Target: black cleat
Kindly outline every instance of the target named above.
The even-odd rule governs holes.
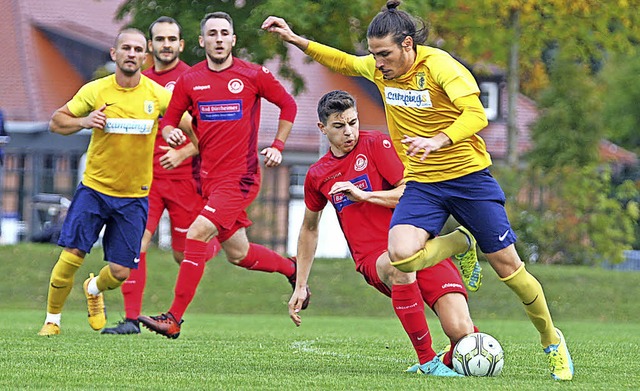
[[[139,322],[136,320],[126,318],[121,321],[117,322],[116,326],[111,328],[104,328],[101,332],[101,334],[116,334],[120,335],[135,334],[140,334]]]

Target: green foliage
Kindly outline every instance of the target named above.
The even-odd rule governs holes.
[[[608,131],[608,138],[615,143],[636,153],[640,153],[640,104],[640,76],[640,57],[638,52],[627,56],[617,55],[602,69],[601,76],[605,86],[603,93],[604,99],[603,119]]]
[[[560,167],[570,166],[583,167],[591,164],[598,159],[598,145],[604,134],[604,128],[600,117],[601,108],[600,101],[596,94],[595,86],[586,67],[576,63],[574,57],[562,52],[556,59],[551,69],[551,85],[541,96],[537,104],[542,113],[531,130],[531,136],[534,146],[526,158],[533,167],[545,170]]]
[[[530,182],[523,184],[523,189],[537,192],[539,198],[525,197],[525,202],[518,204],[519,198],[514,199],[521,212],[516,213],[525,233],[523,237],[529,252],[538,256],[541,262],[559,262],[577,264],[594,264],[604,260],[616,262],[622,260],[622,250],[630,249],[635,240],[638,215],[636,202],[627,203],[637,197],[637,189],[627,182],[618,187],[613,184],[608,170],[597,165],[599,143],[604,134],[604,125],[601,119],[601,106],[596,94],[596,88],[585,67],[578,64],[573,56],[562,53],[556,58],[552,68],[550,87],[542,94],[539,102],[542,113],[532,128],[532,138],[534,146],[527,157],[531,167],[524,173]]]
[[[543,173],[533,170],[525,175],[533,181],[529,184],[540,193],[540,199],[516,203],[516,207],[520,209],[518,224],[523,234],[520,239],[534,249],[539,262],[549,263],[582,264],[594,265],[604,260],[618,262],[622,260],[623,251],[630,249],[635,240],[636,221],[639,217],[635,203],[625,204],[625,200],[618,198],[607,174],[598,172],[591,167],[566,167]]]
[[[562,44],[570,54],[584,64],[592,64],[596,69],[609,53],[633,53],[640,40],[640,27],[638,11],[640,0],[617,1],[613,4],[596,1],[571,2],[556,0],[490,0],[474,1],[452,0],[426,2],[424,14],[429,11],[429,2],[432,7],[428,15],[434,27],[436,36],[440,38],[444,49],[457,53],[471,63],[486,62],[507,68],[508,51],[514,36],[511,27],[510,19],[513,12],[519,12],[521,31],[519,42],[519,66],[523,92],[533,96],[548,85],[548,76],[545,66],[545,58],[558,44]]]

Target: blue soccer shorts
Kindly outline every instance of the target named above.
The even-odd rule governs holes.
[[[480,248],[485,253],[492,253],[507,247],[516,242],[517,237],[511,228],[505,209],[505,194],[487,168],[455,179],[432,183],[422,183],[411,181],[407,183],[404,193],[395,209],[390,226],[405,224],[421,228],[426,231],[433,237],[438,235],[450,215],[469,230],[475,237]]]
[[[148,198],[124,198],[108,196],[80,183],[77,188],[64,222],[58,243],[61,247],[80,249],[88,254],[98,238],[104,225],[105,229],[103,240],[104,260],[136,270],[141,244],[141,240],[146,224],[148,209]]]

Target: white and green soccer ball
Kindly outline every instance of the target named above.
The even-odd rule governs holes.
[[[500,344],[495,338],[488,334],[479,332],[470,334],[459,340],[452,352],[452,361],[454,370],[459,373],[466,376],[497,376],[501,373],[504,363],[504,352]]]

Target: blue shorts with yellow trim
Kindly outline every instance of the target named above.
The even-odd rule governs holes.
[[[450,215],[469,230],[475,237],[480,248],[485,253],[492,253],[507,247],[516,242],[517,238],[510,225],[505,208],[505,195],[500,186],[487,169],[482,170],[456,179],[433,183],[421,183],[413,181],[409,181],[399,202],[395,209],[390,226],[405,224],[421,228],[425,230],[433,237],[438,235]]]
[[[80,249],[88,254],[98,239],[103,226],[105,230],[102,242],[104,251],[104,260],[115,263],[128,268],[136,269],[141,245],[141,240],[146,225],[148,209],[148,198],[124,198],[108,196],[79,183],[64,222],[58,243],[61,247]]]

